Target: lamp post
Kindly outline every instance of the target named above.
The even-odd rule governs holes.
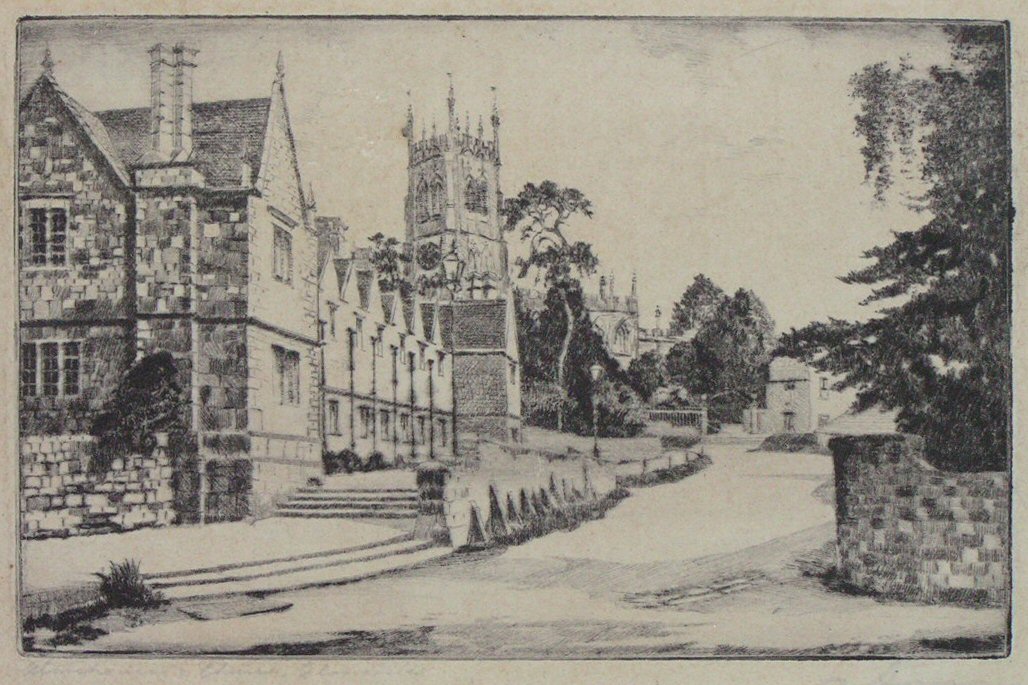
[[[595,363],[589,369],[592,382],[592,422],[594,442],[593,451],[594,459],[599,460],[600,454],[598,444],[598,419],[597,396],[597,386],[603,375],[604,371],[603,367],[599,364]]]
[[[454,243],[451,250],[445,255],[441,261],[445,285],[454,297],[459,289],[463,275],[465,265],[457,252],[456,242]]]

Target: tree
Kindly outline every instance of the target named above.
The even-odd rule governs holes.
[[[189,406],[179,380],[178,370],[171,353],[159,352],[141,358],[127,370],[108,399],[104,409],[94,420],[90,432],[96,439],[92,468],[97,471],[105,471],[111,460],[129,454],[149,454],[156,446],[155,433],[169,433],[169,445],[175,453],[184,448],[182,442],[188,429],[186,414]]]
[[[384,292],[400,291],[405,294],[412,287],[405,275],[405,264],[409,261],[409,257],[400,250],[401,242],[394,237],[386,237],[383,233],[379,232],[368,238],[372,244],[371,261],[378,275],[380,289]]]
[[[767,367],[775,345],[774,322],[764,304],[751,290],[739,289],[732,297],[724,299],[713,316],[702,326],[693,340],[695,371],[692,378],[694,392],[706,394],[713,418],[723,422],[740,422],[743,410],[751,403],[753,397],[761,393],[766,379]]]
[[[692,340],[677,343],[669,352],[665,362],[668,375],[672,382],[681,386],[695,399],[705,395],[711,412],[711,419],[716,422],[737,422],[741,420],[742,412],[754,399],[762,394],[771,353],[775,346],[774,322],[763,302],[751,290],[739,289],[733,296],[724,298],[715,311],[700,328]]]
[[[555,367],[555,379],[559,387],[566,388],[566,363],[577,318],[570,303],[571,292],[579,283],[579,278],[593,273],[599,263],[590,245],[582,241],[570,241],[565,235],[568,221],[578,215],[591,218],[593,214],[591,202],[577,189],[560,187],[552,181],[547,180],[538,185],[528,182],[518,195],[505,201],[503,209],[506,232],[519,231],[521,240],[528,245],[528,256],[518,258],[519,278],[524,278],[532,272],[560,297],[564,312],[565,325]],[[557,429],[563,430],[563,412],[558,412]],[[582,317],[584,309],[577,316]]]
[[[592,434],[592,406],[594,390],[600,394],[598,417],[601,435],[631,435],[640,431],[639,416],[640,401],[628,384],[626,374],[609,352],[600,333],[593,325],[585,308],[580,285],[576,282],[562,289],[555,286],[550,288],[540,310],[525,305],[520,295],[515,299],[522,370],[524,415],[534,425],[556,429],[559,417],[561,430],[568,430],[581,434]],[[565,361],[566,372],[563,386],[555,381],[560,348],[567,325],[566,302],[572,311],[573,329]],[[594,387],[589,368],[598,363],[605,371],[604,380],[599,387]]]
[[[675,303],[669,328],[672,335],[679,335],[685,332],[701,326],[713,316],[719,306],[727,296],[725,292],[701,272],[695,276],[693,281],[683,293],[679,301]]]
[[[632,360],[627,369],[628,384],[636,391],[643,400],[648,401],[656,390],[667,383],[668,375],[664,360],[656,351],[648,351]]]
[[[1010,404],[1010,259],[1012,218],[1005,36],[1003,27],[960,26],[948,29],[952,45],[952,64],[933,67],[921,75],[902,60],[897,68],[881,62],[867,67],[852,78],[852,93],[862,104],[855,131],[864,140],[865,180],[873,185],[875,197],[884,203],[895,188],[897,161],[902,178],[907,168],[917,168],[928,190],[912,203],[929,217],[917,230],[894,233],[894,241],[863,253],[873,263],[842,276],[842,282],[872,286],[872,293],[862,303],[882,308],[863,323],[832,319],[794,330],[783,338],[781,351],[813,362],[818,368],[843,375],[842,386],[858,388],[858,410],[876,405],[898,409],[899,428],[925,437],[928,459],[938,467],[963,470],[1006,469]]]

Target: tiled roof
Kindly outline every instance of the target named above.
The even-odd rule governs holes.
[[[237,187],[249,183],[259,172],[271,98],[193,103],[193,150],[190,160],[205,176],[208,184],[215,187]],[[96,116],[109,133],[118,156],[126,166],[131,167],[139,162],[149,148],[150,108],[135,108],[97,112]],[[243,163],[251,168],[251,179],[242,179]]]
[[[474,301],[455,301],[444,305],[440,320],[442,337],[445,345],[452,349],[507,349],[507,306],[505,300],[476,300]]]
[[[420,303],[423,329],[423,336],[425,340],[430,341],[433,339],[433,332],[432,327],[435,320],[434,304],[430,303]]]
[[[876,406],[859,412],[849,411],[830,421],[817,430],[820,432],[833,435],[850,435],[892,433],[897,432],[897,426],[898,410],[886,410]]]

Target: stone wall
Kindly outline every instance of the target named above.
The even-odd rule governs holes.
[[[108,470],[93,474],[89,467],[93,438],[89,435],[67,435],[27,436],[21,438],[21,533],[23,538],[58,537],[172,524],[174,520],[172,477],[174,469],[167,449],[167,436],[158,435],[158,447],[149,455],[132,455],[113,460]]]
[[[550,455],[536,451],[481,441],[478,445],[477,458],[459,463],[430,462],[418,468],[419,515],[416,525],[416,535],[447,543],[456,548],[508,539],[523,530],[541,529],[540,524],[548,518],[573,516],[576,511],[593,507],[617,488],[612,470],[584,455]]]
[[[835,471],[839,572],[843,580],[861,589],[892,598],[930,602],[965,602],[1005,605],[1010,599],[1009,533],[1009,475],[1002,472],[959,473],[939,472],[923,461],[923,440],[917,436],[892,434],[835,437],[828,443],[833,453]]]

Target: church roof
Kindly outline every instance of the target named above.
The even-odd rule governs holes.
[[[192,107],[193,115],[193,150],[189,162],[204,174],[208,184],[215,187],[233,187],[249,185],[251,179],[242,178],[243,164],[249,165],[253,178],[259,174],[271,98],[250,99],[194,103]],[[96,117],[109,134],[118,158],[127,168],[137,165],[148,150],[151,123],[149,107],[96,112]]]
[[[507,348],[507,305],[505,300],[472,300],[451,302],[443,305],[440,312],[440,331],[443,344],[449,349],[492,349],[503,350]]]

